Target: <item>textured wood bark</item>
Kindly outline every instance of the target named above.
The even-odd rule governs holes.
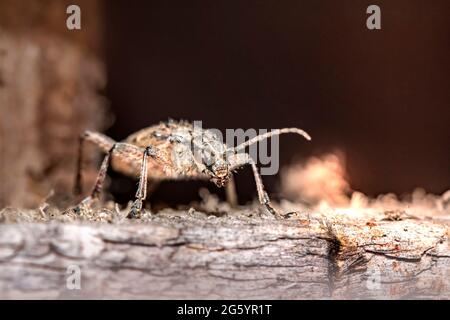
[[[246,212],[220,216],[207,216],[198,212],[167,211],[149,216],[142,221],[117,220],[111,224],[95,222],[65,223],[61,221],[41,223],[16,223],[0,225],[0,298],[152,298],[156,299],[197,298],[281,299],[368,298],[394,299],[407,298],[450,298],[450,253],[446,223],[407,218],[399,221],[384,220],[384,215],[359,219],[333,215],[296,214],[285,220],[279,220]],[[81,269],[81,290],[67,290],[66,285],[66,267],[77,264]],[[12,208],[1,212],[4,222],[7,215],[18,215]],[[121,214],[105,211],[104,215]]]
[[[28,1],[12,1],[8,0],[0,2],[0,179],[0,207],[7,205],[34,207],[47,196],[52,189],[62,194],[67,193],[73,184],[72,172],[75,167],[78,135],[87,128],[98,130],[103,129],[105,117],[104,108],[105,102],[99,92],[105,85],[105,72],[99,58],[102,46],[99,40],[101,19],[100,1],[82,1],[77,4],[83,6],[82,31],[69,31],[66,27],[66,8],[71,1],[46,0]]]
[[[50,37],[55,38],[62,39],[75,45],[85,51],[92,52],[98,57],[102,55],[104,48],[103,40],[104,30],[103,17],[105,2],[104,0],[78,0],[74,2],[70,0],[35,0],[31,1],[23,0],[2,0],[0,3],[0,28],[4,29],[17,35],[22,34],[44,34]],[[71,31],[66,28],[66,20],[68,16],[66,12],[67,7],[73,4],[79,5],[81,12],[81,18],[82,26],[81,30]]]
[[[12,36],[0,30],[0,75],[1,79],[0,96],[1,111],[0,124],[0,178],[2,182],[0,188],[0,205],[35,206],[54,188],[62,193],[67,193],[73,184],[73,176],[67,174],[74,171],[76,161],[78,137],[86,128],[101,129],[103,118],[102,109],[104,102],[98,91],[105,84],[104,73],[100,64],[94,59],[90,59],[77,48],[66,42],[45,37]]]

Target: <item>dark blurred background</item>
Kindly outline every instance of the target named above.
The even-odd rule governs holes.
[[[204,121],[204,126],[218,128],[274,128],[298,126],[308,131],[314,138],[310,144],[296,136],[287,135],[280,138],[281,163],[285,165],[298,157],[302,158],[338,149],[345,153],[351,186],[368,194],[409,192],[420,186],[430,192],[441,193],[450,187],[450,80],[450,0],[353,1],[349,0],[267,1],[111,1],[106,4],[106,56],[108,75],[107,95],[117,119],[108,132],[119,140],[134,131],[169,117]],[[366,9],[371,3],[381,6],[382,29],[373,31],[366,28]],[[238,178],[238,190],[248,197],[254,188],[250,170],[245,170]],[[277,177],[264,177],[269,189],[274,193]]]
[[[22,141],[28,143],[39,133],[38,148],[43,149],[53,140],[72,149],[65,153],[64,166],[57,148],[46,149],[40,154],[55,153],[53,160],[43,159],[34,181],[42,181],[56,166],[66,173],[74,170],[77,135],[87,125],[102,131],[101,126],[90,124],[91,113],[98,113],[98,89],[103,80],[93,71],[93,64],[85,63],[85,52],[93,53],[99,62],[105,62],[106,86],[101,92],[107,99],[116,119],[106,132],[119,141],[134,131],[169,118],[203,121],[204,127],[219,128],[276,128],[298,126],[309,132],[314,139],[309,143],[294,134],[280,137],[281,166],[293,161],[337,150],[344,152],[351,187],[370,195],[391,192],[401,194],[422,186],[429,192],[440,194],[450,188],[450,18],[450,0],[378,0],[374,1],[354,0],[233,1],[229,0],[204,1],[68,0],[0,0],[0,28],[4,27],[18,41],[8,57],[19,57],[15,65],[22,78],[15,79],[16,71],[12,70],[2,83],[13,84],[31,78],[20,66],[30,61],[18,34],[29,35],[44,54],[35,58],[43,65],[36,69],[36,81],[43,84],[43,98],[36,94],[34,111],[17,111],[17,127],[5,141],[17,140],[19,133],[32,132]],[[163,184],[153,197],[188,202],[197,195],[199,183]],[[40,115],[44,107],[51,116],[62,114],[53,122],[56,128],[64,117],[67,124],[62,128],[73,127],[65,139],[60,138],[60,129],[48,133],[49,120],[31,119],[37,134],[24,127],[22,114]],[[245,169],[236,178],[241,201],[249,200],[256,194],[251,170]],[[136,183],[111,172],[114,178],[112,191],[124,201],[133,197]],[[70,4],[79,4],[82,14],[82,30],[67,31],[65,9]],[[367,7],[373,3],[381,7],[381,30],[366,29]],[[276,193],[279,176],[264,176],[269,193]],[[13,90],[10,110],[17,110],[17,102],[30,91]],[[4,191],[24,189],[30,182],[13,185],[18,178],[11,176]],[[2,161],[5,174],[18,171],[5,166],[18,154],[11,151]],[[23,164],[20,169],[27,177],[36,158],[22,155],[22,159],[34,159]],[[45,192],[62,178],[56,176],[49,185]],[[80,99],[79,88],[86,88],[85,98]],[[92,80],[88,80],[82,68],[90,71]],[[83,122],[74,118],[76,114],[83,114]],[[72,44],[82,49],[83,53],[71,48]],[[49,67],[55,68],[49,81]],[[63,114],[62,101],[67,105]]]

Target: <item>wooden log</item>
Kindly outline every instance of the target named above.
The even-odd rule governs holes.
[[[76,163],[78,135],[86,129],[102,130],[106,125],[105,99],[100,93],[106,82],[105,70],[99,57],[102,48],[100,38],[101,10],[99,1],[81,1],[84,11],[81,30],[73,31],[68,30],[65,23],[67,17],[66,8],[72,2],[55,0],[19,1],[4,0],[0,4],[0,199],[0,207],[7,205],[34,207],[48,195],[52,189],[62,195],[67,195],[73,185],[73,171]],[[88,158],[89,164],[95,162],[95,156]]]
[[[450,250],[445,216],[440,220],[415,219],[386,220],[384,214],[360,218],[331,214],[297,213],[284,220],[277,220],[270,216],[260,215],[252,209],[216,216],[193,211],[179,211],[165,210],[154,215],[146,214],[142,220],[127,220],[122,212],[104,209],[96,216],[102,219],[106,218],[112,223],[80,221],[63,222],[73,217],[56,216],[51,222],[11,223],[0,224],[0,298],[49,298],[60,299],[97,298],[130,299],[141,298],[160,299],[203,298],[217,299],[345,299],[364,298],[387,299],[420,298],[450,299]],[[67,289],[67,268],[72,265],[79,266],[81,273],[81,290]],[[11,217],[30,216],[27,212],[9,208],[0,212],[1,222],[12,222]],[[48,220],[43,211],[40,220]]]

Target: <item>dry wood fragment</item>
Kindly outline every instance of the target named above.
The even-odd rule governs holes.
[[[392,299],[415,298],[450,299],[450,251],[445,216],[436,222],[424,219],[384,220],[384,215],[355,218],[335,214],[295,213],[289,219],[279,220],[260,214],[251,207],[243,210],[218,216],[205,214],[194,210],[186,211],[163,210],[157,214],[146,213],[142,220],[128,220],[113,210],[101,209],[104,218],[109,216],[111,223],[80,221],[64,222],[62,215],[49,222],[16,223],[4,217],[19,216],[16,209],[2,210],[0,220],[12,222],[0,224],[0,298],[168,298],[243,298],[248,299],[365,298]],[[82,290],[67,290],[66,285],[66,267],[73,264],[80,265],[82,274]],[[22,212],[22,218],[31,215]]]

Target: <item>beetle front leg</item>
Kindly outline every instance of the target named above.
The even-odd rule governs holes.
[[[127,218],[137,218],[141,211],[143,202],[146,198],[147,192],[147,179],[148,175],[147,170],[147,165],[149,154],[148,147],[144,152],[141,167],[139,182],[138,189],[136,193],[136,200],[134,201],[130,211]]]
[[[226,199],[231,208],[237,207],[238,203],[237,195],[236,191],[236,187],[234,178],[232,174],[230,174],[230,177],[225,189],[226,193]]]
[[[234,159],[232,162],[232,169],[246,165],[251,165],[256,184],[259,202],[264,205],[267,210],[277,218],[280,218],[281,216],[272,206],[269,197],[264,189],[264,187],[261,176],[258,171],[256,164],[252,158],[247,154],[236,154]]]
[[[266,207],[267,210],[276,217],[279,218],[281,217],[279,213],[273,208],[271,204],[270,199],[267,193],[264,189],[261,176],[260,175],[257,167],[253,160],[252,160],[248,163],[251,165],[253,172],[257,189],[258,196],[259,198],[259,202]]]
[[[138,189],[136,193],[136,199],[133,203],[127,218],[138,218],[142,209],[143,202],[146,198],[147,194],[148,180],[148,158],[151,157],[157,161],[163,164],[162,158],[158,151],[150,146],[145,149],[143,155],[140,173]]]

